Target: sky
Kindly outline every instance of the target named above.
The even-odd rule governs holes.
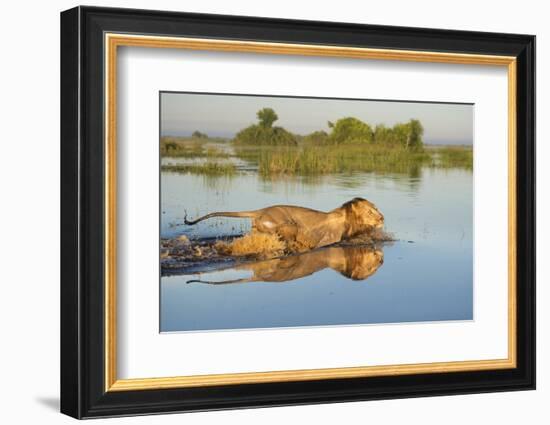
[[[355,117],[373,126],[380,124],[391,126],[400,122],[406,122],[413,118],[420,120],[424,128],[424,142],[428,144],[473,144],[473,114],[474,106],[470,104],[459,104],[366,100],[279,97],[263,96],[230,95],[161,92],[161,136],[189,136],[197,130],[212,137],[232,137],[240,130],[257,122],[256,112],[265,107],[273,108],[280,119],[273,125],[281,126],[294,133],[305,135],[318,130],[329,131],[327,123],[346,117]]]

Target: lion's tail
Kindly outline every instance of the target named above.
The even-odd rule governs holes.
[[[201,221],[214,217],[223,217],[246,218],[253,218],[257,215],[257,211],[245,211],[243,212],[215,212],[202,216],[195,220],[190,220],[192,221],[187,220],[187,216],[184,217],[184,221],[186,225],[193,225]]]

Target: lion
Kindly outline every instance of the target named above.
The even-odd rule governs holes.
[[[354,247],[328,247],[308,252],[290,256],[251,263],[247,263],[231,268],[232,270],[247,271],[252,272],[252,277],[220,281],[190,280],[186,283],[225,284],[231,284],[255,282],[262,282],[279,283],[294,280],[311,275],[323,269],[330,268],[338,272],[349,279],[358,281],[365,280],[376,272],[383,263],[383,251],[377,248],[364,246]]]
[[[250,218],[252,222],[252,230],[262,233],[275,234],[290,247],[292,251],[302,252],[334,244],[344,240],[382,228],[384,224],[384,217],[374,204],[365,199],[357,197],[330,212],[324,212],[298,206],[280,205],[272,206],[252,211],[228,212],[214,212],[191,221],[184,219],[185,225],[193,225],[204,220],[214,217]]]

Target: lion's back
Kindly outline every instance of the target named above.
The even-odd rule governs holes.
[[[298,206],[286,205],[279,205],[271,207],[264,210],[264,212],[270,214],[275,218],[286,222],[290,221],[303,226],[308,226],[317,223],[319,219],[323,218],[326,214],[326,213],[312,209]]]

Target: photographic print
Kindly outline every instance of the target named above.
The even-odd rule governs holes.
[[[473,320],[473,105],[452,103],[174,92],[160,92],[160,332],[176,332]]]
[[[388,26],[79,6],[61,13],[61,339],[60,412],[76,418],[104,417],[478,393],[535,389],[536,344],[535,289],[535,39],[534,35]]]

